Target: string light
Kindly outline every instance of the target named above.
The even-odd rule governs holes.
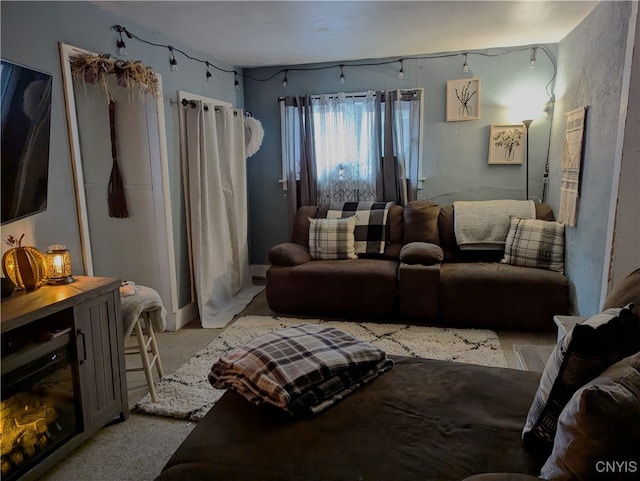
[[[127,56],[126,45],[123,39],[122,34],[125,28],[117,26],[116,31],[117,31],[119,35],[119,39],[117,40],[116,44],[118,55],[123,56]]]
[[[171,56],[169,63],[170,63],[170,68],[172,72],[177,72],[178,70],[177,61],[174,54],[173,49],[174,51],[173,47],[169,46],[168,48],[170,52]]]
[[[311,71],[331,69],[340,66],[340,83],[344,85],[346,81],[343,68],[346,64],[326,64],[321,66],[291,67],[275,71],[271,74],[261,78],[220,67],[208,61],[193,56],[182,50],[169,45],[152,42],[133,34],[121,25],[116,25],[111,28],[120,34],[125,33],[128,37],[149,45],[169,49],[171,53],[171,58],[170,62],[172,71],[177,71],[177,63],[174,52],[178,52],[188,59],[202,63],[216,70],[221,72],[234,74],[234,85],[239,91],[240,85],[238,77],[246,78],[258,82],[267,82],[284,73],[283,88],[288,81],[288,72],[293,71]],[[504,49],[497,52],[490,52],[474,51],[473,54],[488,57],[496,57],[519,51],[533,50],[530,60],[531,68],[535,64],[537,48],[541,50],[546,56],[552,65],[553,73],[545,88],[550,99],[554,98],[550,87],[555,80],[557,73],[557,66],[553,57],[543,45],[516,47]],[[415,61],[433,59],[457,57],[461,53],[457,53],[441,53],[391,59],[374,62],[357,62],[347,66],[352,67],[364,67],[388,65],[394,63],[401,62],[401,68],[397,75],[401,80],[404,75],[404,60]],[[463,72],[469,73],[468,53],[464,53]]]
[[[530,59],[530,68],[534,68],[536,60],[536,53],[537,47],[533,47]]]
[[[207,60],[206,65],[206,80],[208,83],[212,83],[213,81],[212,74],[210,70],[210,64]]]

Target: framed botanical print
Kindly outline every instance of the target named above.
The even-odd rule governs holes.
[[[526,131],[524,124],[492,124],[490,128],[489,151],[488,164],[523,164]]]
[[[480,118],[480,78],[468,78],[466,79],[451,80],[447,81],[446,114],[446,121],[453,121],[476,120]]]

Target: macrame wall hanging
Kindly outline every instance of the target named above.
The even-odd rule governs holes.
[[[566,113],[566,128],[562,159],[562,177],[560,197],[560,205],[558,217],[558,221],[572,227],[576,227],[576,218],[579,189],[580,173],[582,157],[582,147],[584,137],[587,107],[581,107]]]
[[[585,73],[581,71],[569,105],[570,111],[566,113],[566,127],[561,164],[562,170],[562,178],[560,190],[560,204],[558,216],[558,221],[572,227],[576,227],[577,215],[577,208],[579,195],[581,167],[583,154],[583,148],[589,99],[589,94]]]
[[[115,102],[109,101],[109,121],[111,142],[112,164],[112,168],[109,180],[107,194],[109,216],[115,218],[125,218],[129,217],[126,199],[124,189],[124,184],[118,163],[117,156],[116,128],[115,125]]]

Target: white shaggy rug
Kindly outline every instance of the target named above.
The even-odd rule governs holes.
[[[495,331],[480,329],[457,329],[417,326],[402,324],[389,324],[365,322],[286,318],[263,316],[245,316],[236,320],[205,348],[197,353],[173,374],[165,376],[155,383],[158,399],[158,403],[152,403],[148,394],[137,403],[134,411],[183,419],[200,420],[222,395],[224,390],[214,389],[208,381],[207,376],[213,363],[234,348],[263,333],[306,322],[325,324],[339,329],[379,347],[388,354],[446,360],[506,368],[507,364]]]

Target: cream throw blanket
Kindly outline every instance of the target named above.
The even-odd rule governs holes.
[[[134,295],[121,295],[122,319],[125,333],[124,337],[125,341],[130,335],[134,327],[136,321],[141,315],[144,310],[150,310],[149,316],[155,332],[163,332],[166,328],[166,310],[158,293],[154,289],[138,285]]]
[[[488,201],[460,201],[454,202],[454,228],[458,246],[463,250],[504,250],[505,241],[510,227],[510,216],[522,218],[536,218],[535,205],[533,201],[499,200],[490,200]]]

